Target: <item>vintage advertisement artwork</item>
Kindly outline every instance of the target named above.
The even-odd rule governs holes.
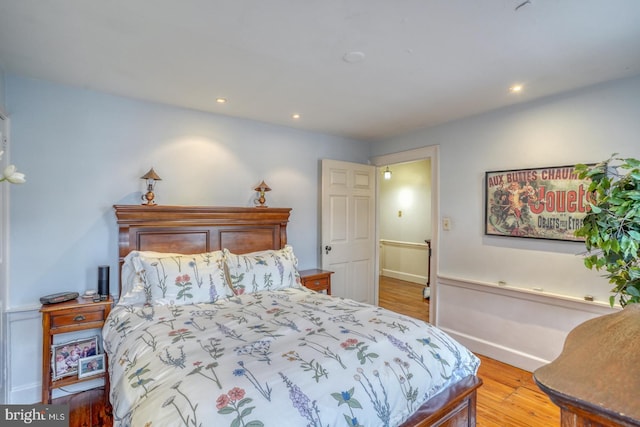
[[[588,197],[589,180],[582,180],[576,177],[574,166],[563,166],[532,169],[510,170],[486,172],[485,179],[485,234],[492,235],[577,241],[584,240],[574,235],[574,231],[581,227],[583,219],[589,208]]]

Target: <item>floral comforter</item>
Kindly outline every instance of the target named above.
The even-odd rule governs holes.
[[[424,402],[450,384],[476,372],[480,361],[475,356],[440,330],[426,323],[377,307],[296,288],[246,294],[210,303],[194,305],[134,306],[115,306],[103,330],[104,350],[108,353],[114,426],[194,426],[394,426],[400,424]]]

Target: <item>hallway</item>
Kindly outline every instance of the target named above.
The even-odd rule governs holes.
[[[379,276],[379,300],[378,305],[396,312],[402,313],[421,320],[429,322],[429,300],[423,298],[423,290],[425,286],[415,283],[388,277]]]

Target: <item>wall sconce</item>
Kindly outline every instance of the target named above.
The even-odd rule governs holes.
[[[383,173],[383,176],[385,180],[390,180],[391,178],[392,172],[389,168],[388,165]]]
[[[153,191],[155,186],[156,181],[161,180],[161,179],[152,168],[145,174],[140,179],[145,179],[147,183],[147,193],[142,196],[142,200],[146,200],[146,202],[141,204],[151,206],[155,205],[154,199],[155,195]]]
[[[258,192],[259,196],[255,201],[259,208],[266,208],[265,202],[266,202],[265,196],[265,192],[270,191],[271,191],[271,189],[263,180],[254,190]]]

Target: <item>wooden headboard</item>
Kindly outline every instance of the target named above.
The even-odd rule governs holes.
[[[119,258],[120,269],[124,258],[132,250],[182,253],[186,254],[208,252],[226,248],[235,253],[246,253],[262,250],[283,248],[287,242],[286,230],[291,208],[208,207],[198,206],[170,206],[114,205],[119,230],[118,236]]]

